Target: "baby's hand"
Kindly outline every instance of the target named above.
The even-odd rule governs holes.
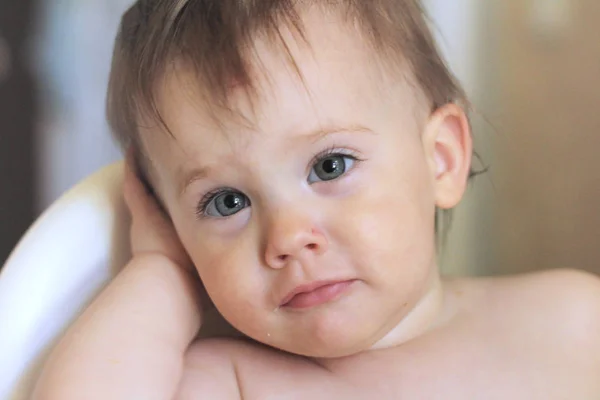
[[[137,174],[137,170],[132,156],[128,155],[125,165],[123,191],[126,204],[131,213],[132,221],[130,234],[132,251],[134,257],[139,255],[157,253],[165,256],[184,268],[192,268],[192,264],[178,237],[172,224],[158,204],[153,194],[149,192],[147,186],[142,183]]]
[[[203,309],[213,308],[214,306],[201,283],[194,266],[177,235],[172,223],[163,210],[158,204],[155,196],[141,180],[138,174],[135,162],[130,152],[126,158],[123,190],[125,202],[131,214],[130,240],[133,258],[152,254],[164,256],[179,266],[190,271],[197,281],[198,291]]]
[[[164,399],[173,397],[181,380],[185,353],[198,332],[201,324],[200,296],[201,284],[171,224],[130,168],[126,166],[124,191],[133,219],[131,234],[133,258],[123,270],[80,317],[54,350],[44,369],[33,398],[46,400],[95,399]]]

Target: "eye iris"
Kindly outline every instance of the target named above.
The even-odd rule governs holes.
[[[333,156],[335,157],[330,157],[320,162],[315,169],[316,173],[320,180],[326,181],[335,179],[342,175],[345,171],[346,166],[343,156]]]
[[[229,216],[235,214],[245,208],[248,204],[247,198],[243,194],[239,193],[228,193],[220,195],[216,198],[214,206],[216,209],[216,216]]]

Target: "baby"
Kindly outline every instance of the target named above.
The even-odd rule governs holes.
[[[35,399],[141,399],[600,399],[600,281],[592,275],[566,270],[500,278],[444,279],[438,269],[436,216],[458,205],[471,172],[472,143],[464,93],[439,57],[419,0],[139,0],[124,16],[116,46],[108,99],[108,114],[113,130],[130,155],[126,168],[125,197],[132,214],[132,260],[79,319],[54,350],[37,385]],[[198,338],[198,333],[213,305],[242,337]]]

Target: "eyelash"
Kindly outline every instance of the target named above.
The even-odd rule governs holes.
[[[206,218],[206,210],[208,206],[215,198],[224,193],[232,192],[236,193],[240,192],[232,188],[228,188],[220,188],[210,191],[203,196],[201,200],[198,204],[196,209],[196,213],[198,217]]]
[[[356,152],[348,149],[342,149],[333,145],[331,147],[321,152],[314,156],[309,164],[310,168],[308,172],[316,165],[323,160],[333,156],[341,156],[350,158],[357,162],[365,161],[359,157]],[[240,193],[237,189],[224,187],[226,188],[219,188],[206,193],[198,204],[196,210],[197,217],[206,218],[206,210],[209,204],[218,196],[224,193],[232,192],[235,193]]]
[[[349,149],[343,149],[334,145],[316,155],[315,155],[309,164],[309,169],[307,172],[309,173],[312,168],[320,162],[330,157],[335,156],[341,156],[350,158],[354,161],[361,162],[365,160],[361,159],[356,152]]]

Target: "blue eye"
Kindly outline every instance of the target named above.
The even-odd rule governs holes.
[[[209,198],[205,205],[199,205],[199,211],[204,215],[221,218],[230,216],[236,214],[250,205],[250,201],[247,196],[239,192],[229,190],[223,191]]]
[[[341,154],[331,154],[318,160],[312,167],[308,180],[309,183],[314,183],[322,181],[330,181],[339,178],[352,168],[356,159],[352,156]]]

